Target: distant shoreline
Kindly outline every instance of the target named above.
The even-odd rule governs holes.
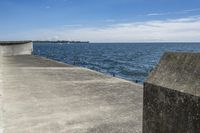
[[[32,41],[35,43],[65,43],[69,44],[80,43],[91,43],[88,41]]]
[[[147,44],[152,45],[150,44],[155,44],[159,45],[164,44],[189,44],[187,45],[194,44],[200,44],[200,42],[98,42],[82,41],[33,41],[34,44],[40,44],[38,43],[49,44],[47,43],[52,44],[145,44],[145,45]]]

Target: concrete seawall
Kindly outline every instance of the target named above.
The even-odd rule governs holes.
[[[73,66],[57,62],[47,59],[30,55],[21,55],[17,56],[0,57],[0,115],[1,116],[0,123],[0,131],[3,133],[142,133],[142,100],[143,93],[142,86],[131,82],[116,78],[103,75],[103,74],[87,69]]]
[[[0,56],[6,56],[21,55],[31,55],[31,54],[33,50],[33,45],[32,41],[9,41],[11,42],[5,41],[0,41]]]
[[[165,53],[156,69],[151,73],[149,77],[146,81],[144,85],[144,100],[143,123],[143,133],[200,133],[200,53],[173,53],[169,52]]]

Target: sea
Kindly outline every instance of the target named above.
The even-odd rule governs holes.
[[[76,43],[72,44],[62,43],[34,43],[34,47],[33,54],[62,62],[73,65],[88,68],[108,75],[121,78],[142,84],[145,80],[149,74],[159,62],[160,59],[164,52],[174,51],[183,52],[200,52],[200,43]]]

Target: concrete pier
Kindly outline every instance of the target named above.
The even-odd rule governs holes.
[[[142,118],[143,96],[143,91],[142,86],[131,82],[116,78],[103,75],[103,74],[87,69],[64,64],[43,58],[30,55],[21,55],[17,56],[0,57],[0,133],[142,133]]]
[[[32,43],[22,42],[0,42],[0,48],[1,52],[0,61],[0,133],[143,133],[199,133],[200,129],[200,61],[200,53],[165,53],[157,67],[153,70],[144,84],[144,90],[142,85],[102,74],[85,68],[77,67],[54,61],[41,57],[30,55],[32,51]],[[1,47],[7,46],[6,50]]]

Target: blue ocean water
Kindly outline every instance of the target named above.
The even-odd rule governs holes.
[[[136,82],[143,83],[146,78],[151,70],[155,67],[163,53],[167,51],[181,51],[200,52],[200,43],[99,43],[77,44],[67,44],[45,43],[34,43],[34,49],[33,53],[36,55],[42,56],[59,61],[91,69],[107,74],[118,77],[128,80]]]

